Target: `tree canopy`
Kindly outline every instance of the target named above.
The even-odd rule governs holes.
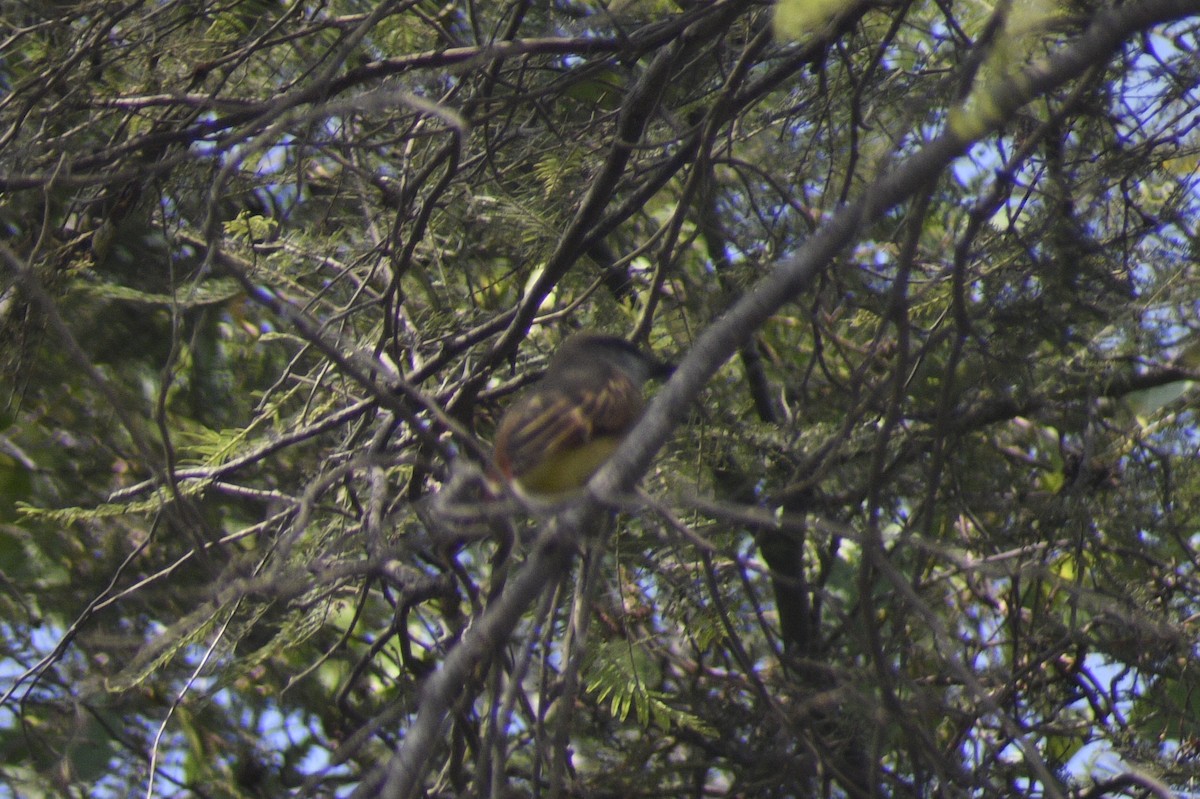
[[[634,0],[62,2],[0,5],[0,797],[1083,797],[1187,795],[1200,779],[1200,437],[1195,418],[1200,362],[1200,0],[938,0]],[[576,330],[617,334],[678,365],[622,446],[581,495],[547,507],[493,489],[487,477],[497,419]]]

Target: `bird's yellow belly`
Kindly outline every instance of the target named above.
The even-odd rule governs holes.
[[[588,480],[611,455],[620,443],[617,437],[602,437],[591,441],[580,447],[546,457],[537,467],[517,477],[516,481],[522,490],[531,494],[560,494],[582,488]]]

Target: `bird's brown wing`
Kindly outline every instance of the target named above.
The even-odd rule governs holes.
[[[580,447],[597,438],[622,435],[636,420],[643,404],[639,387],[618,368],[595,369],[595,364],[589,364],[587,369],[574,373],[567,371],[540,385],[510,408],[501,421],[496,440],[497,464],[507,477],[518,477],[536,467],[546,456],[568,449]]]

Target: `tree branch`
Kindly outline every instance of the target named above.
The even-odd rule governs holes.
[[[555,585],[570,568],[586,520],[601,509],[591,503],[586,503],[548,522],[531,555],[497,600],[464,633],[459,643],[446,657],[441,666],[421,688],[416,719],[408,730],[399,749],[387,764],[385,773],[363,781],[352,795],[356,799],[379,796],[383,799],[407,799],[416,795],[442,734],[449,711],[474,673],[495,656],[509,639],[523,615],[547,586]]]
[[[1077,77],[1108,58],[1125,39],[1150,27],[1200,13],[1198,0],[1152,0],[1102,13],[1076,41],[1042,63],[1032,65],[996,89],[991,105],[995,111],[968,135],[953,125],[874,183],[862,195],[831,218],[798,252],[782,261],[699,336],[666,385],[656,396],[636,428],[589,484],[599,497],[615,497],[627,492],[646,469],[673,429],[684,420],[687,408],[722,364],[783,306],[808,289],[839,253],[851,244],[860,230],[880,220],[886,213],[918,191],[984,135],[999,129],[1019,107]]]

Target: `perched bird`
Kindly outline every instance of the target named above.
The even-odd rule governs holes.
[[[644,403],[642,389],[647,380],[669,376],[673,368],[619,337],[583,332],[570,337],[553,356],[542,379],[520,396],[502,416],[495,439],[494,463],[504,478],[529,495],[556,495],[582,488],[612,453],[640,416]]]

